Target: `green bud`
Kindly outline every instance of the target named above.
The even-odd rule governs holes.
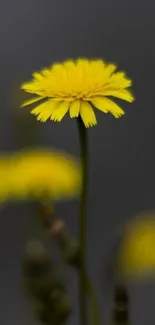
[[[40,241],[30,241],[27,245],[25,254],[23,262],[23,273],[28,276],[38,276],[43,274],[47,272],[51,269],[52,264],[46,250]]]
[[[77,266],[79,265],[79,254],[80,248],[79,244],[76,239],[70,238],[69,238],[65,246],[63,247],[62,252],[63,259],[65,262],[66,263],[70,265]]]
[[[58,276],[54,275],[53,276],[53,280],[51,284],[51,291],[58,290],[65,291],[64,283],[63,282]]]
[[[34,277],[28,277],[24,278],[24,285],[26,288],[28,293],[33,296],[43,301],[47,300],[53,290],[58,290],[64,291],[64,286],[62,282],[58,277],[57,279],[53,273],[49,273],[47,274],[42,275],[44,276]]]
[[[38,215],[42,225],[45,229],[49,229],[50,228],[55,216],[54,210],[52,205],[51,205],[48,200],[47,202],[43,200],[42,202],[38,202],[37,211],[37,215]],[[47,193],[45,193],[44,197],[48,197]]]
[[[45,274],[45,276],[26,278],[25,279],[25,285],[27,289],[28,292],[33,296],[39,299],[44,301],[45,300],[49,297],[51,290],[51,288],[53,284],[53,280],[51,276],[51,274]]]
[[[51,297],[51,301],[52,307],[56,316],[56,318],[60,321],[64,322],[69,316],[72,312],[72,303],[70,297],[65,293],[59,290],[56,290],[52,292]]]

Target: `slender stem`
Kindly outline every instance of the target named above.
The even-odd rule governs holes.
[[[82,174],[82,188],[81,195],[80,216],[79,224],[80,232],[80,262],[79,283],[79,296],[80,320],[80,324],[83,325],[87,325],[87,299],[86,294],[85,273],[86,251],[86,229],[87,207],[87,197],[88,175],[88,165],[87,140],[87,136],[86,129],[80,116],[77,120],[79,132],[80,145],[81,151]]]
[[[99,312],[98,301],[92,284],[91,283],[91,282],[88,276],[87,275],[86,273],[85,276],[85,281],[88,295],[90,299],[91,305],[91,324],[94,325],[100,325],[100,316]]]

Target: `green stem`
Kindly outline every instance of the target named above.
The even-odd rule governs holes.
[[[87,138],[87,134],[86,129],[80,116],[77,120],[79,132],[80,145],[81,151],[82,174],[82,188],[81,195],[80,216],[79,224],[80,232],[80,262],[79,283],[79,297],[80,319],[80,324],[83,325],[87,325],[87,299],[86,294],[85,273],[86,251],[86,229],[87,207],[87,199],[88,173],[88,167]]]
[[[85,273],[85,281],[86,285],[87,293],[90,299],[91,305],[91,321],[92,325],[100,325],[100,319],[99,315],[100,315],[99,313],[98,302],[94,289],[88,276]]]

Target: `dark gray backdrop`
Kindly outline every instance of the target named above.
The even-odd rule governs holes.
[[[81,56],[92,57],[101,57],[107,60],[116,62],[134,81],[133,87],[136,98],[136,102],[132,105],[121,102],[126,111],[126,116],[116,121],[112,116],[97,112],[98,126],[89,130],[90,181],[88,221],[88,265],[91,277],[96,287],[100,301],[100,307],[103,308],[103,295],[100,276],[103,265],[113,238],[114,231],[126,220],[141,210],[155,208],[154,168],[155,164],[155,113],[154,109],[155,41],[154,35],[155,21],[155,4],[153,0],[95,0],[41,0],[1,0],[0,5],[0,94],[1,98],[0,141],[0,151],[9,151],[17,148],[13,134],[14,130],[13,119],[15,111],[19,109],[19,105],[22,97],[18,89],[21,81],[29,79],[31,72],[58,60]],[[36,228],[35,219],[31,214],[31,209],[25,204],[21,205],[8,206],[1,210],[0,219],[0,320],[2,325],[35,324],[29,309],[29,305],[23,295],[19,284],[20,270],[20,260],[26,239],[31,236],[40,234]],[[75,121],[65,118],[61,124],[49,122],[43,125],[39,124],[41,135],[38,144],[62,148],[75,155],[79,155],[78,140]],[[131,288],[131,325],[155,324],[155,289],[152,285],[136,285]],[[64,203],[57,206],[58,213],[66,220],[71,230],[77,235],[78,216],[76,211],[77,201],[69,203]],[[76,279],[73,275],[70,280],[70,289],[76,304]],[[78,324],[77,307],[70,323]],[[102,317],[105,325],[107,316],[103,313]]]

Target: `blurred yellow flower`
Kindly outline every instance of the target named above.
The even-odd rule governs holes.
[[[132,221],[127,228],[118,254],[118,265],[121,270],[125,276],[133,276],[139,278],[153,274],[155,275],[155,214],[151,215],[147,214],[147,215]]]
[[[64,198],[68,198],[77,195],[80,189],[81,183],[81,174],[80,167],[75,160],[71,159],[70,157],[63,154],[58,153],[55,151],[42,150],[23,151],[19,153],[12,156],[10,165],[6,164],[6,169],[7,171],[4,175],[2,179],[0,191],[0,195],[3,199],[4,193],[6,199],[22,200],[34,198],[48,198],[54,200],[58,200]],[[1,168],[2,163],[0,158],[0,162],[1,174],[5,169],[5,163],[3,168]],[[7,173],[7,181],[5,187],[5,177]]]
[[[0,156],[0,203],[4,201],[9,197],[10,185],[10,179],[9,175],[10,165],[10,160],[8,156]]]
[[[134,101],[134,97],[128,89],[132,84],[131,80],[127,78],[124,72],[116,72],[117,66],[114,64],[107,63],[102,60],[98,60],[78,59],[77,61],[69,60],[62,63],[57,63],[38,72],[32,73],[33,79],[29,82],[23,83],[20,88],[29,93],[37,95],[37,96],[23,103],[22,107],[29,105],[44,99],[45,101],[32,110],[31,113],[37,116],[37,120],[44,122],[49,119],[60,122],[67,112],[69,112],[71,118],[75,118],[80,115],[86,127],[90,127],[97,124],[96,117],[93,108],[93,106],[105,113],[111,113],[116,118],[118,118],[125,113],[117,104],[107,97],[115,97],[130,102]]]

